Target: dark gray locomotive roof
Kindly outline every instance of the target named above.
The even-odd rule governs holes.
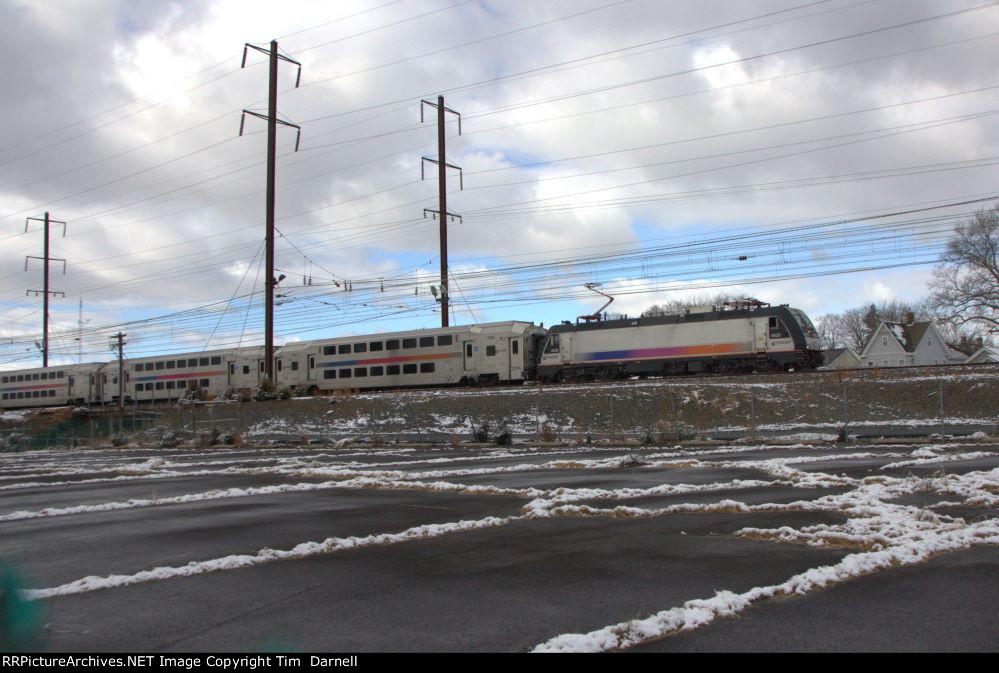
[[[779,315],[787,318],[790,324],[786,325],[788,329],[800,331],[796,321],[791,317],[788,305],[759,307],[748,309],[738,309],[659,316],[650,316],[599,321],[589,323],[565,324],[554,325],[548,330],[552,333],[561,333],[610,329],[643,326],[650,326],[668,324],[680,324],[757,317],[766,317]]]

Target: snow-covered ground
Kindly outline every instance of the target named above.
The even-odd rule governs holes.
[[[43,452],[0,455],[5,511],[0,511],[0,528],[58,517],[70,526],[74,516],[110,516],[126,510],[141,511],[245,498],[280,498],[297,493],[370,490],[460,494],[476,498],[508,497],[523,501],[519,513],[428,523],[363,535],[314,537],[282,548],[261,547],[255,553],[235,552],[124,573],[90,574],[27,592],[31,599],[50,599],[273,564],[363,549],[500,529],[512,525],[591,518],[615,527],[624,521],[695,514],[725,514],[746,520],[733,539],[846,550],[839,563],[814,567],[777,582],[735,592],[720,586],[714,596],[690,596],[688,601],[635,618],[633,614],[599,629],[538,638],[536,651],[595,651],[626,648],[671,634],[701,628],[722,617],[734,617],[753,604],[774,598],[804,594],[865,575],[923,562],[932,556],[983,545],[999,545],[999,445],[987,442],[943,442],[927,445],[833,446],[801,434],[795,446],[729,445],[695,449],[680,446],[646,450],[615,446],[513,447],[491,449],[322,448],[137,451],[113,452]],[[169,483],[179,478],[205,484],[222,477],[267,478],[279,482],[266,486],[191,489],[187,492],[151,497],[96,501],[91,490],[87,502],[69,503],[88,484]],[[752,515],[760,513],[836,513],[840,522],[769,527],[752,526]],[[744,502],[742,492],[801,490],[801,499]],[[58,494],[60,505],[18,508],[17,495]],[[580,473],[605,486],[572,485]],[[953,515],[953,507],[974,515]],[[261,516],[267,516],[266,505],[257,505]],[[683,475],[699,475],[695,481],[684,481]],[[927,504],[910,504],[917,495]]]

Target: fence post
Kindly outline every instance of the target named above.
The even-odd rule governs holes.
[[[842,383],[843,393],[843,441],[845,444],[848,440],[848,400],[847,383],[845,378]]]
[[[756,431],[755,408],[755,389],[750,383],[750,438],[754,442],[756,439]]]
[[[943,380],[939,378],[938,383],[939,412],[940,436],[944,436],[944,409],[943,386]]]

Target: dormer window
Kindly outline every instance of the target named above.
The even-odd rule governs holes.
[[[883,345],[886,346],[888,345],[888,340],[887,336],[883,336]]]

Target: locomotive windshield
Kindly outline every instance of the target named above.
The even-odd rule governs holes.
[[[790,312],[804,332],[807,337],[818,338],[818,334],[813,324],[804,312],[798,309],[790,309]]]

